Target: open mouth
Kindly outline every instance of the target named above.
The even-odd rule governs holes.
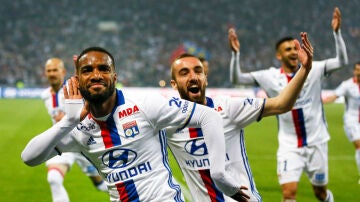
[[[200,90],[200,88],[196,86],[192,86],[188,88],[188,92],[189,91],[192,93],[198,93]]]
[[[297,60],[299,58],[296,56],[290,56],[289,59],[292,60]]]

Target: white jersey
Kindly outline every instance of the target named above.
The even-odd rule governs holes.
[[[312,68],[304,84],[300,94],[295,103],[291,111],[278,115],[278,132],[279,148],[299,148],[305,146],[311,146],[328,141],[330,138],[327,128],[327,124],[325,119],[323,107],[321,99],[321,82],[322,78],[325,74],[325,61],[321,62],[313,62]],[[283,90],[294,75],[285,74],[282,68],[278,69],[272,67],[267,70],[256,71],[250,73],[262,89],[266,92],[269,97],[275,97]]]
[[[338,97],[343,96],[344,96],[345,100],[345,106],[344,121],[345,125],[350,124],[359,124],[360,122],[360,85],[356,82],[355,78],[351,78],[342,82],[339,87],[336,88],[335,93]]]
[[[308,76],[300,94],[292,110],[286,113],[278,115],[278,124],[279,130],[278,135],[279,145],[279,149],[285,149],[300,148],[304,146],[311,146],[320,143],[327,142],[330,138],[327,128],[321,97],[322,84],[321,82],[323,77],[340,68],[344,65],[348,63],[348,58],[344,41],[340,30],[334,34],[336,53],[336,57],[320,61],[313,61],[312,68]],[[242,73],[240,67],[240,53],[234,54],[233,51],[230,66],[230,79],[233,83],[235,78],[239,84],[248,84],[257,85],[264,89],[269,97],[275,97],[282,91],[294,75],[285,74],[281,68],[279,69],[272,67],[266,70],[255,71],[248,73]]]
[[[216,174],[225,168],[225,155],[223,157],[222,150],[225,154],[225,143],[220,139],[222,135],[210,131],[213,125],[209,126],[201,122],[208,113],[204,112],[205,107],[179,98],[164,99],[164,97],[153,95],[133,98],[117,89],[117,101],[111,113],[107,116],[96,120],[89,115],[71,131],[71,136],[64,136],[55,148],[60,151],[80,151],[98,168],[100,175],[104,178],[108,185],[111,201],[183,201],[183,197],[179,186],[173,177],[168,163],[166,138],[161,129],[167,127],[188,127],[204,125],[209,136],[205,136],[211,146],[211,153],[209,158],[218,162],[211,166]],[[224,173],[218,181],[225,191],[232,195],[239,189],[240,185]],[[36,143],[28,148],[38,147],[42,148],[48,145],[44,139],[54,137],[49,128],[49,135],[37,136]],[[220,126],[216,131],[224,131]],[[220,142],[215,150],[216,141]],[[204,120],[216,120],[211,117]],[[55,134],[61,137],[61,132]]]
[[[46,108],[51,118],[53,125],[56,122],[53,117],[59,113],[59,111],[64,111],[64,95],[62,87],[58,92],[54,93],[51,92],[51,87],[48,87],[42,92],[41,97],[44,102]]]
[[[248,188],[247,193],[251,197],[250,201],[261,201],[261,197],[255,186],[247,156],[246,151],[243,129],[241,129],[255,120],[260,121],[265,100],[258,98],[232,98],[223,96],[212,99],[207,97],[207,106],[213,108],[220,113],[223,119],[223,126],[225,134],[226,146],[226,171],[234,179]],[[209,169],[209,159],[201,128],[187,128],[175,132],[171,129],[166,129],[168,140],[168,144],[182,171],[194,201],[199,202],[214,201],[212,202],[229,201],[235,201],[222,193],[215,185],[210,176]]]

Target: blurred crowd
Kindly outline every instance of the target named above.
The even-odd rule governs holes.
[[[0,8],[1,14],[0,39],[0,86],[15,86],[20,82],[26,87],[43,87],[47,83],[43,73],[44,63],[50,57],[59,57],[65,61],[70,76],[73,71],[72,55],[80,53],[82,49],[91,46],[101,46],[109,50],[115,56],[119,82],[124,86],[159,86],[159,81],[164,79],[168,87],[170,78],[169,66],[172,53],[184,42],[190,41],[209,54],[210,70],[209,87],[230,87],[228,68],[231,53],[227,42],[227,31],[229,27],[235,27],[238,33],[241,45],[241,64],[244,71],[256,70],[278,65],[275,56],[275,43],[281,37],[289,35],[298,38],[300,31],[307,31],[315,49],[314,61],[336,56],[331,26],[332,11],[336,5],[340,8],[342,15],[342,32],[347,48],[350,63],[348,67],[333,75],[324,84],[324,88],[333,88],[346,78],[350,77],[353,63],[360,60],[360,15],[357,11],[360,7],[360,1],[295,0],[291,2],[283,0],[260,1],[212,0],[203,1],[129,0],[79,0],[75,1],[65,0],[58,1],[38,0],[11,1],[4,0]]]

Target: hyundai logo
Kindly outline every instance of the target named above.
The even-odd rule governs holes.
[[[199,139],[197,139],[189,141],[186,143],[184,148],[186,152],[192,155],[197,156],[203,156],[208,154],[207,148],[206,146],[203,138]]]
[[[116,150],[112,150],[105,153],[102,158],[103,163],[109,167],[110,168],[123,168],[128,166],[133,163],[136,159],[137,157],[137,153],[134,151],[127,149],[114,149]]]

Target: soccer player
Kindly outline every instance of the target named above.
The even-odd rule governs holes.
[[[353,73],[353,77],[348,79],[344,81],[338,86],[333,94],[323,98],[323,103],[331,103],[335,101],[338,97],[344,96],[345,100],[345,110],[343,118],[344,124],[344,130],[347,137],[349,141],[353,143],[355,147],[355,160],[357,167],[359,176],[360,174],[360,61],[354,65]],[[360,185],[360,180],[358,182]]]
[[[334,71],[347,64],[348,59],[344,42],[340,32],[341,19],[340,10],[336,7],[333,13],[332,23],[331,23],[334,33],[337,57],[313,62],[312,69],[292,110],[284,114],[278,115],[278,135],[279,147],[277,153],[277,169],[278,179],[282,189],[283,200],[287,202],[292,202],[296,200],[296,194],[299,180],[303,171],[305,171],[309,178],[313,188],[316,198],[321,201],[333,201],[333,197],[331,191],[327,189],[328,177],[328,147],[327,143],[330,138],[327,128],[321,100],[321,79]],[[293,78],[299,70],[297,49],[291,37],[281,39],[276,45],[276,57],[281,63],[281,68],[276,68],[272,67],[268,69],[246,73],[241,72],[239,55],[240,45],[236,35],[235,31],[232,27],[229,31],[229,41],[231,46],[232,52],[231,64],[230,69],[232,82],[239,84],[259,86],[266,92],[269,97],[274,97],[278,95]]]
[[[101,191],[107,192],[107,187],[95,168],[84,156],[79,153],[68,152],[63,154],[60,156],[56,156],[46,161],[46,165],[48,168],[47,179],[50,186],[52,197],[52,201],[57,202],[61,201],[62,202],[70,201],[69,197],[63,184],[64,177],[70,169],[74,162],[76,162],[85,174],[90,178],[97,189]],[[66,71],[63,60],[57,58],[49,58],[45,64],[45,76],[46,76],[50,86],[44,90],[41,97],[51,118],[53,124],[59,122],[64,116],[64,102],[63,85],[65,81]]]
[[[210,108],[175,97],[167,99],[159,95],[131,95],[115,88],[117,74],[115,68],[114,57],[106,50],[99,47],[90,47],[81,52],[76,61],[76,76],[68,80],[68,85],[64,86],[65,106],[65,116],[57,123],[47,130],[33,138],[27,145],[21,155],[23,161],[30,166],[38,165],[50,158],[65,151],[81,152],[95,165],[102,177],[106,180],[109,190],[111,201],[183,201],[183,197],[179,186],[173,178],[168,162],[167,155],[166,138],[160,129],[167,127],[202,127],[205,141],[208,146],[209,159],[211,163],[210,170],[212,178],[221,191],[235,198],[243,198],[240,182],[237,182],[225,173],[225,144],[223,128],[216,125],[223,122],[220,115]]]
[[[300,48],[300,43],[296,41],[302,64],[296,76],[284,90],[276,97],[268,99],[256,98],[237,98],[221,96],[212,98],[205,96],[207,81],[207,70],[200,59],[192,55],[186,53],[179,56],[171,65],[171,84],[174,89],[178,90],[181,98],[195,102],[212,108],[218,112],[223,119],[226,143],[226,170],[233,178],[242,183],[243,190],[250,198],[242,201],[263,201],[256,187],[247,157],[244,136],[244,132],[242,128],[254,121],[260,121],[262,117],[283,113],[289,111],[293,106],[307,76],[311,69],[313,50],[306,33],[301,33],[303,48]],[[215,201],[235,201],[224,195],[216,186],[213,182],[209,173],[209,169],[207,148],[204,142],[201,128],[186,128],[180,131],[176,131],[169,129],[165,129],[168,134],[168,144],[176,159],[180,166],[194,201],[198,202]]]

